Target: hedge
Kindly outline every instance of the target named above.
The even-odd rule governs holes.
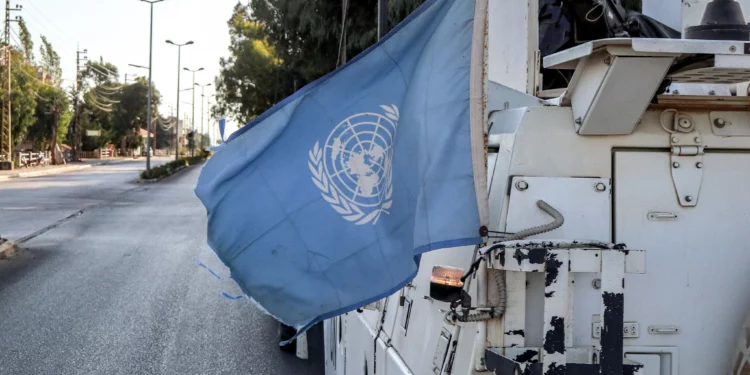
[[[211,153],[207,151],[203,151],[201,155],[179,159],[157,167],[151,168],[151,174],[144,170],[141,174],[141,179],[148,180],[159,179],[171,175],[181,168],[196,164],[206,159],[211,156]]]

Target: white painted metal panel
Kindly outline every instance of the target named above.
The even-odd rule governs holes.
[[[518,0],[514,1],[490,1],[488,11],[488,39],[487,43],[488,57],[488,79],[522,92],[533,94],[535,85],[536,65],[536,52],[538,48],[538,0]]]
[[[666,74],[674,59],[670,57],[607,57],[609,62],[604,65],[609,68],[605,76],[595,87],[595,94],[590,104],[584,103],[583,106],[578,104],[578,91],[583,89],[583,82],[578,84],[571,98],[576,121],[581,123],[579,134],[588,135],[611,135],[630,134],[641,119]],[[602,63],[591,61],[598,72]],[[593,55],[591,59],[597,58]]]
[[[594,178],[521,177],[519,177],[513,177],[512,184],[506,231],[514,232],[548,223],[552,221],[551,217],[539,209],[536,204],[538,200],[543,200],[559,211],[565,218],[565,224],[557,230],[530,238],[535,239],[587,239],[605,242],[610,242],[610,204],[609,183],[608,179]],[[522,191],[516,186],[521,181],[527,182],[528,188]],[[604,184],[604,192],[596,190],[597,184]]]
[[[672,334],[654,334],[645,330],[638,339],[626,339],[626,345],[678,347],[680,352],[679,367],[689,374],[727,373],[736,340],[745,317],[750,309],[750,295],[746,292],[750,281],[750,247],[745,236],[750,225],[750,172],[750,153],[706,153],[704,160],[704,178],[699,205],[692,208],[681,208],[675,195],[673,182],[670,175],[670,158],[667,152],[617,152],[615,159],[615,226],[616,240],[629,246],[646,250],[648,272],[644,275],[627,275],[626,280],[625,320],[637,322],[643,327],[668,325],[679,327],[679,331]],[[649,212],[675,213],[677,220],[649,220]]]
[[[594,178],[519,177],[513,177],[510,189],[510,203],[508,209],[506,231],[513,232],[551,222],[551,218],[536,206],[537,200],[544,200],[564,215],[565,223],[562,227],[549,233],[533,237],[541,239],[587,239],[607,242],[611,241],[610,191],[608,179]],[[525,277],[528,282],[525,306],[526,311],[525,322],[525,346],[541,346],[543,331],[539,322],[543,321],[545,276],[540,273],[532,273]],[[600,294],[590,286],[596,274],[576,274],[575,279],[575,295],[576,305],[574,322],[584,322],[576,326],[586,326],[592,314],[597,314],[600,303]],[[574,344],[590,336],[590,331],[574,331]],[[528,189],[521,191],[516,187],[516,183],[522,180],[528,183]],[[601,192],[596,190],[597,184],[605,184],[605,191]],[[581,309],[581,305],[590,308]]]

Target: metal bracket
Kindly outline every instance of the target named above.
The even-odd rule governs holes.
[[[667,109],[660,115],[660,122],[663,129],[669,133],[671,149],[670,166],[672,177],[679,203],[683,207],[696,207],[698,202],[703,176],[703,162],[704,148],[702,136],[696,129],[696,124],[690,116],[680,113],[675,109]],[[666,124],[665,120],[668,113],[673,115],[671,122]]]
[[[673,181],[680,205],[684,207],[693,207],[697,206],[703,178],[703,163],[704,147],[700,133],[694,129],[690,132],[676,133],[670,135],[670,139],[672,148],[670,162],[670,167]]]

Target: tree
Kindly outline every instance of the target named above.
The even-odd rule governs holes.
[[[32,37],[23,19],[18,20],[19,30],[19,36],[21,44],[22,51],[26,60],[30,62],[34,61],[33,48],[34,47]]]
[[[335,69],[339,58],[339,45],[342,28],[341,0],[251,0],[248,5],[237,4],[228,23],[231,37],[230,56],[220,60],[221,72],[216,81],[218,105],[213,108],[214,116],[227,115],[242,123],[247,123],[295,90]],[[350,1],[345,25],[347,37],[343,50],[350,58],[374,44],[377,38],[377,0]],[[421,4],[423,0],[391,0],[389,6],[389,16],[392,25],[397,24]]]
[[[27,61],[22,51],[17,48],[11,48],[11,100],[12,104],[11,108],[12,124],[12,146],[14,148],[22,142],[26,136],[27,130],[34,122],[34,114],[36,106],[36,94],[38,83],[36,75],[36,68]],[[2,69],[2,80],[6,79],[7,70],[4,66]],[[4,105],[5,96],[0,96],[0,104]]]
[[[37,68],[43,73],[43,82],[38,82],[36,95],[37,99],[34,114],[34,122],[28,129],[27,138],[35,143],[37,147],[43,150],[52,149],[53,163],[61,163],[57,158],[57,145],[64,140],[72,115],[68,95],[62,87],[60,57],[46,38],[41,36],[42,44],[40,48],[40,60]]]
[[[40,67],[42,71],[48,74],[52,77],[53,85],[59,88],[62,83],[62,76],[61,61],[59,56],[45,36],[41,35],[42,44],[40,47],[40,57],[41,55]]]
[[[35,113],[36,119],[34,125],[29,128],[28,137],[34,140],[38,147],[43,150],[51,148],[53,157],[53,164],[58,164],[62,161],[57,160],[57,145],[65,139],[68,126],[72,117],[72,113],[70,105],[70,101],[64,90],[48,85],[43,85],[39,88],[38,99]]]
[[[231,42],[230,47],[230,57],[220,59],[221,72],[220,77],[215,81],[217,89],[218,103],[221,103],[218,111],[230,114],[241,122],[247,122],[273,105],[274,101],[272,89],[275,84],[275,69],[280,63],[275,50],[267,41],[267,36],[261,24],[251,19],[249,15],[249,8],[245,5],[238,3],[235,7],[233,15],[229,22]]]

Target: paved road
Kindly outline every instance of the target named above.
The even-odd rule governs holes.
[[[224,276],[228,273],[205,244],[205,211],[192,192],[199,173],[198,167],[158,184],[138,185],[130,183],[142,167],[139,162],[97,167],[84,172],[31,180],[0,183],[0,231],[19,238],[81,210],[81,214],[26,242],[17,258],[0,262],[0,374],[253,374],[311,374],[307,363],[280,351],[277,346],[277,326],[273,319],[261,313],[246,301],[231,301],[220,296],[219,292],[238,293],[237,287],[231,281],[221,281],[193,263],[197,257]],[[18,218],[31,218],[25,223],[17,223]]]
[[[139,178],[139,174],[145,167],[145,160],[113,161],[110,165],[98,166],[78,172],[73,172],[43,177],[0,181],[0,236],[13,239],[19,239],[81,210],[112,201],[119,195],[138,186],[132,183]],[[170,158],[158,157],[152,159],[152,165],[161,165],[171,160]]]

